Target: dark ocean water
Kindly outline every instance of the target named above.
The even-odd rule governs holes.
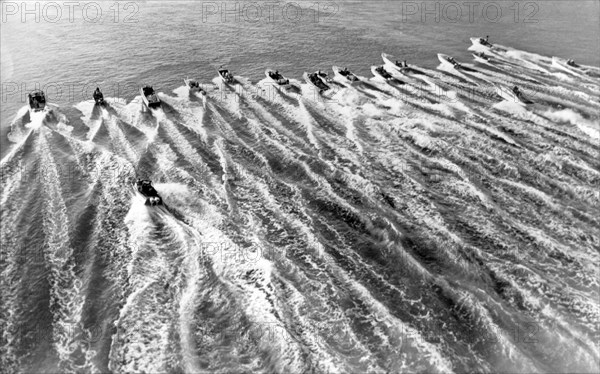
[[[1,29],[2,97],[1,150],[0,311],[2,372],[281,372],[379,372],[599,372],[598,290],[600,181],[600,11],[599,2],[476,2],[472,22],[465,2],[227,2],[225,17],[219,12],[224,2],[175,2],[92,3],[84,17],[79,6],[71,23],[62,2],[62,19],[52,24],[55,13],[40,2],[40,21],[20,18],[20,4],[4,2]],[[304,71],[331,70],[331,65],[347,66],[363,80],[351,87],[339,79],[331,84],[333,93],[322,97],[301,78]],[[394,75],[405,84],[372,78],[371,66],[382,64],[382,51],[414,64],[423,75]],[[138,177],[152,179],[166,206],[148,208],[131,183]],[[492,63],[474,62],[470,37],[486,35],[507,51],[489,51]],[[35,88],[43,88],[52,104],[47,111],[29,114],[25,94]],[[142,111],[139,86],[153,84],[163,104],[159,110]],[[518,85],[535,103],[527,106],[500,99],[498,89]],[[266,67],[278,69],[296,85],[292,90],[275,89],[264,77]],[[437,53],[452,55],[473,71],[456,70],[440,64]],[[182,81],[186,76],[199,79],[208,95],[190,94]],[[238,81],[224,86],[215,73],[220,65],[229,66]],[[574,58],[583,69],[560,69],[550,57]],[[90,93],[100,85],[110,105],[95,107]],[[95,6],[103,17],[93,24]]]

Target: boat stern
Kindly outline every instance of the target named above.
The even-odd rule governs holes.
[[[151,197],[147,197],[145,203],[146,206],[150,206],[163,205],[163,201],[161,197],[159,196],[153,196]]]

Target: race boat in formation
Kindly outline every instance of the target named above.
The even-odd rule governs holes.
[[[162,199],[152,185],[152,182],[149,180],[145,180],[137,179],[136,186],[137,190],[140,194],[146,198],[145,205],[155,206],[156,205],[163,205]]]
[[[371,70],[372,74],[376,77],[382,78],[384,81],[388,82],[394,79],[392,75],[388,72],[385,70],[383,65],[379,66],[371,66]]]
[[[580,70],[581,66],[575,63],[575,61],[571,59],[567,60],[562,59],[555,56],[553,56],[552,59],[552,66],[553,66],[569,73],[582,73]]]
[[[414,68],[408,65],[405,60],[403,61],[396,60],[392,55],[386,53],[382,53],[381,56],[386,66],[392,67],[396,70],[405,75],[417,74],[424,75],[428,75],[420,70]]]
[[[284,76],[276,70],[269,69],[265,69],[265,76],[273,83],[277,84],[278,86],[287,87],[290,85],[290,81]]]
[[[326,72],[319,70],[316,73],[324,82],[329,83],[333,82],[333,80]]]
[[[351,85],[360,81],[361,80],[346,67],[341,68],[337,66],[333,66],[332,69],[334,73],[334,76],[339,77],[344,83],[351,84]]]
[[[533,101],[529,100],[516,85],[511,89],[507,87],[497,84],[493,84],[496,88],[496,93],[503,99],[509,102],[513,102],[518,104],[524,106],[531,104],[533,104]]]
[[[322,79],[327,79],[327,74],[320,71],[314,73],[310,73],[304,72],[303,77],[305,81],[316,88],[320,94],[331,89],[331,87],[326,84]]]
[[[160,107],[161,103],[161,102],[154,90],[151,86],[145,86],[140,88],[140,91],[142,99],[143,104],[148,108],[152,109]]]
[[[201,93],[202,95],[206,95],[206,91],[201,88],[200,83],[196,80],[187,78],[183,80],[185,84],[188,88],[190,93]]]
[[[452,57],[444,54],[439,53],[438,56],[439,61],[441,62],[442,66],[450,67],[455,69],[460,70],[471,72],[476,72],[476,70],[469,68],[458,62]]]
[[[46,100],[44,92],[40,90],[35,90],[28,94],[28,99],[30,110],[30,112],[35,112],[42,111],[45,109],[46,105]]]
[[[444,54],[438,53],[438,58],[442,65],[443,66],[459,69],[460,68],[460,64],[452,57]]]
[[[228,69],[224,68],[222,66],[218,69],[217,69],[219,76],[225,84],[231,84],[235,82],[234,76],[232,74]]]
[[[478,53],[473,53],[472,55],[477,62],[484,63],[489,63],[490,61],[490,57],[483,52],[476,52]]]
[[[97,87],[93,93],[93,98],[95,102],[95,105],[101,105],[101,106],[106,104],[102,93],[98,87]]]
[[[501,52],[507,52],[507,50],[503,48],[496,46],[493,44],[489,42],[489,36],[484,37],[486,38],[478,37],[474,37],[470,38],[471,41],[473,45],[474,46],[482,48],[482,47],[490,51]]]

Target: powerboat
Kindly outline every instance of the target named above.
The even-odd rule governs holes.
[[[488,41],[488,37],[486,35],[486,38],[478,37],[474,37],[470,38],[471,41],[474,46],[478,47],[482,47],[488,50],[500,52],[507,52],[507,50],[503,48],[496,46]]]
[[[567,60],[563,59],[553,56],[552,59],[552,66],[560,69],[569,73],[580,72],[580,65],[576,64],[572,59]]]
[[[333,66],[332,69],[334,73],[334,77],[335,76],[341,79],[344,83],[351,84],[351,85],[360,81],[361,80],[346,67],[341,68],[337,66]]]
[[[460,70],[471,72],[476,72],[476,70],[467,67],[456,61],[453,57],[443,54],[439,53],[438,58],[442,65],[448,67]]]
[[[227,84],[231,84],[235,82],[235,80],[232,74],[228,69],[224,68],[222,66],[218,69],[217,69],[219,76],[223,81],[223,82]]]
[[[376,77],[382,78],[386,82],[391,80],[394,78],[393,77],[390,73],[385,70],[383,65],[381,66],[371,66],[371,70],[372,74]]]
[[[303,77],[307,83],[308,83],[313,86],[318,90],[320,94],[331,89],[331,87],[326,84],[323,80],[328,75],[320,71],[318,71],[314,73],[310,73],[304,72]]]
[[[452,57],[444,54],[438,53],[438,58],[442,65],[444,66],[453,68],[460,69],[461,65],[460,63],[459,63]]]
[[[45,109],[46,105],[46,100],[44,92],[41,90],[34,90],[28,94],[28,99],[30,108],[30,112],[35,112],[42,111]]]
[[[493,47],[493,43],[492,45],[488,40],[488,37],[485,38],[481,37],[473,37],[469,39],[471,40],[471,42],[475,45],[479,45],[491,48]]]
[[[321,79],[323,81],[327,83],[332,83],[333,81],[333,80],[326,72],[319,70],[316,72],[315,72]]]
[[[428,75],[424,72],[407,65],[406,61],[402,61],[396,60],[391,54],[382,53],[381,56],[385,64],[394,68],[401,73],[406,75],[415,74]]]
[[[140,91],[143,103],[146,107],[152,109],[160,107],[161,103],[160,99],[151,86],[145,86],[140,88]]]
[[[290,81],[284,76],[276,70],[269,69],[265,69],[265,76],[273,83],[277,84],[278,86],[287,87],[290,85]]]
[[[475,61],[482,63],[489,63],[490,61],[490,56],[489,56],[482,52],[476,52],[478,53],[473,53],[472,56],[474,57]]]
[[[206,91],[201,88],[200,83],[196,80],[188,78],[184,79],[185,86],[188,87],[190,93],[201,93],[202,95],[206,95]]]
[[[152,185],[152,182],[149,180],[145,180],[137,179],[136,186],[137,190],[140,194],[146,198],[145,205],[155,206],[156,205],[163,205],[162,199]]]
[[[528,99],[520,90],[516,85],[511,89],[505,86],[495,84],[496,89],[496,93],[503,99],[509,102],[514,102],[520,105],[525,106],[529,104],[533,104],[534,102]]]
[[[106,104],[102,93],[98,87],[97,87],[95,91],[93,93],[93,98],[95,102],[95,105],[99,105],[101,106]]]

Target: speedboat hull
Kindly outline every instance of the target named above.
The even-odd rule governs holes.
[[[401,64],[396,63],[397,60],[392,55],[384,53],[382,53],[381,56],[383,60],[385,65],[384,66],[392,68],[394,70],[399,72],[403,74],[407,74],[409,72],[410,68],[399,65]]]
[[[438,55],[437,56],[443,67],[444,66],[450,68],[455,68],[455,65],[451,63],[448,59],[452,57],[444,54],[438,53]]]
[[[290,82],[287,78],[280,74],[278,75],[282,78],[276,79],[274,78],[270,75],[275,75],[275,70],[270,69],[266,69],[265,71],[265,75],[270,83],[272,83],[278,86],[283,88],[287,88],[290,87]]]
[[[472,54],[472,55],[475,60],[476,61],[480,63],[488,64],[490,63],[490,59],[489,57],[485,57],[485,58],[475,54]]]
[[[189,90],[190,93],[201,93],[202,95],[206,95],[206,93],[200,86],[197,81],[187,78],[189,79],[184,79],[184,83]]]
[[[233,76],[229,70],[225,69],[217,69],[218,74],[222,81],[226,84],[231,84],[235,83],[235,80]]]
[[[482,43],[481,41],[482,37],[471,37],[470,40],[474,46],[480,49],[497,52],[507,52],[507,50],[503,48],[494,45],[488,42],[486,43]]]
[[[496,92],[500,97],[506,101],[516,103],[522,106],[527,106],[525,105],[533,104],[533,102],[522,95],[518,95],[513,92],[510,88],[503,86],[499,85],[495,85]]]
[[[139,181],[133,185],[137,191],[145,200],[145,205],[150,206],[163,205],[163,201],[157,191],[155,190],[150,181]]]
[[[144,87],[140,88],[140,92],[142,99],[143,104],[148,108],[153,109],[158,108],[161,106],[161,102],[156,93],[152,93],[151,95],[146,95],[144,92]]]
[[[328,74],[320,70],[316,72],[316,73],[323,82],[327,84],[327,83],[331,83],[333,80]]]
[[[579,68],[578,66],[574,66],[568,65],[566,60],[561,59],[553,55],[552,60],[552,66],[559,69],[571,74],[578,73],[580,69]]]
[[[444,54],[439,53],[441,54],[438,54],[438,58],[443,66],[446,67],[468,72],[477,72],[477,70],[467,67],[463,65],[455,60],[453,64],[449,59],[453,59],[452,57]]]
[[[316,82],[313,81],[310,77],[309,73],[305,72],[304,71],[303,76],[303,77],[307,83],[311,86],[313,86],[321,94],[326,92],[330,90],[330,86],[329,86],[323,82],[322,78],[318,76],[315,77]]]
[[[381,56],[384,62],[385,63],[389,65],[397,68],[400,69],[401,67],[397,65],[395,61],[394,56],[390,55],[391,54],[382,53]]]
[[[408,66],[400,66],[394,61],[398,61],[391,54],[382,53],[381,56],[384,62],[386,67],[390,67],[397,71],[406,76],[414,75],[415,74],[426,75],[426,73],[412,67]]]
[[[345,84],[353,85],[359,82],[360,82],[360,78],[359,78],[354,74],[348,70],[348,74],[345,75],[341,73],[342,70],[343,69],[337,66],[332,66],[332,69],[334,73],[334,77],[338,78],[341,81]]]
[[[102,93],[100,92],[94,92],[93,97],[96,106],[97,105],[102,106],[106,104]]]
[[[471,37],[470,40],[471,41],[473,46],[484,48],[488,49],[489,51],[490,47],[481,43],[480,37]]]
[[[394,79],[391,74],[390,74],[382,68],[384,67],[382,66],[377,66],[373,65],[375,66],[371,66],[371,71],[374,76],[384,81],[388,82]],[[382,74],[378,69],[383,69],[385,73]]]
[[[40,112],[45,110],[46,108],[46,99],[44,94],[43,91],[39,90],[35,90],[28,94],[28,100],[30,109],[30,113]]]

